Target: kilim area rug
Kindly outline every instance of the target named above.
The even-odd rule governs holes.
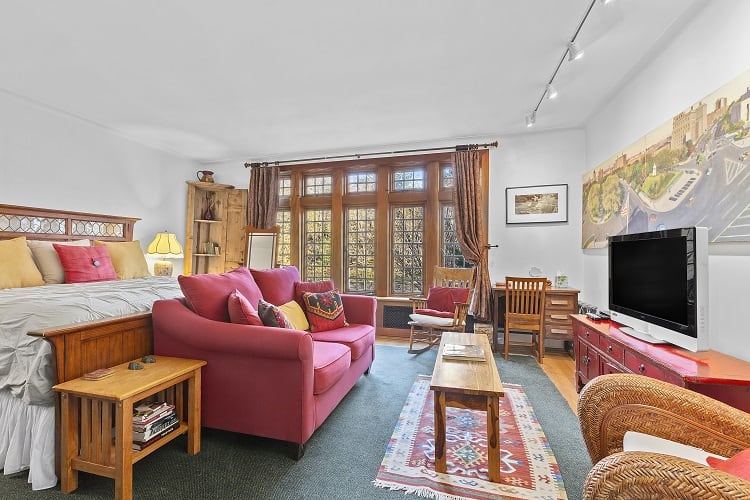
[[[434,469],[434,425],[433,394],[430,388],[430,376],[418,375],[400,415],[374,483],[376,486],[441,500],[468,499],[567,499],[558,465],[521,385],[503,384],[505,395],[500,401],[500,445],[501,483],[493,483],[488,480],[487,467],[487,451],[486,412],[448,407],[446,428],[447,474],[436,473]]]

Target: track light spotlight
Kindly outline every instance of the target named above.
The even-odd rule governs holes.
[[[568,45],[569,61],[573,61],[579,59],[584,55],[584,51],[580,47],[575,41],[571,41]]]
[[[599,0],[601,4],[605,5],[613,1],[614,0]]]
[[[532,127],[535,123],[536,117],[536,111],[534,111],[526,115],[525,119],[526,127],[528,128]]]
[[[550,83],[549,83],[546,88],[546,94],[548,99],[553,99],[557,97],[558,93],[555,87]]]

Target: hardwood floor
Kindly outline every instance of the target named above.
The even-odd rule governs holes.
[[[574,374],[575,366],[574,359],[568,353],[558,349],[546,349],[545,354],[544,361],[541,366],[543,370],[552,381],[562,395],[566,400],[574,412],[576,411],[578,394],[576,392]],[[378,336],[376,339],[376,344],[401,346],[408,349],[408,339],[394,337]],[[523,353],[523,349],[513,346],[515,353]]]

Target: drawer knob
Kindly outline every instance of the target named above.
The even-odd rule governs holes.
[[[645,371],[645,367],[646,368],[644,364],[641,364],[638,369],[641,374]]]
[[[613,349],[614,348],[610,345],[607,346],[607,351],[611,353]]]
[[[584,364],[588,365],[590,361],[590,358],[588,356],[584,356],[583,359]]]
[[[589,338],[588,337],[590,336],[590,332],[589,331],[585,331],[585,337]]]

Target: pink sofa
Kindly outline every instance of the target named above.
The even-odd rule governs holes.
[[[205,318],[192,311],[185,299],[159,300],[153,306],[154,350],[156,354],[207,360],[202,372],[202,426],[282,440],[295,444],[292,455],[297,459],[302,456],[306,442],[363,374],[368,373],[374,358],[375,321],[376,299],[368,296],[342,295],[345,315],[349,325],[339,329],[315,333],[281,328],[235,324]],[[263,297],[272,297],[278,302],[294,295],[294,287],[290,279],[256,279]],[[234,289],[217,292],[229,296]],[[298,277],[297,269],[291,268]]]

